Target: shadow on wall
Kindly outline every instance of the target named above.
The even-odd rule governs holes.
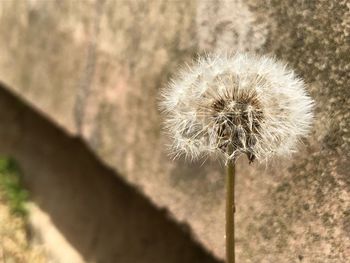
[[[124,263],[147,262],[183,262],[219,262],[199,247],[181,227],[167,218],[167,212],[155,209],[151,203],[115,175],[115,173],[103,166],[81,141],[70,137],[47,120],[27,106],[0,86],[0,153],[12,155],[19,163],[23,171],[25,183],[30,192],[31,198],[44,212],[48,214],[56,228],[62,233],[67,241],[78,251],[85,261],[92,262],[120,262]]]

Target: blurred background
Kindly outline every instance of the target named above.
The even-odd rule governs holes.
[[[61,263],[100,262],[132,263],[137,262],[224,262],[224,190],[223,165],[214,161],[191,163],[180,160],[172,161],[167,154],[168,137],[161,133],[161,117],[157,107],[158,92],[183,63],[189,63],[199,55],[212,52],[251,52],[271,55],[289,64],[308,83],[308,90],[316,102],[314,127],[311,135],[300,147],[300,151],[291,158],[261,165],[239,160],[237,167],[237,261],[257,263],[347,263],[350,257],[350,111],[350,0],[344,0],[163,0],[0,0],[0,262],[57,262]]]

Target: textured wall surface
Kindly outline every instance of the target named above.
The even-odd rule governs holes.
[[[175,219],[188,225],[194,237],[217,256],[222,258],[224,254],[224,185],[221,166],[213,163],[201,165],[168,160],[164,146],[167,140],[160,132],[160,118],[156,104],[157,92],[182,62],[190,61],[197,53],[227,49],[270,53],[287,62],[309,83],[309,90],[316,102],[316,119],[312,135],[300,148],[300,152],[288,160],[283,160],[266,165],[249,166],[243,159],[238,165],[237,192],[237,240],[238,262],[275,262],[346,263],[350,255],[350,179],[349,168],[350,132],[349,127],[350,11],[350,1],[250,0],[214,1],[92,1],[3,1],[0,6],[0,80],[72,134],[81,137],[99,157],[101,161],[114,169],[129,182],[149,197],[156,206],[168,208]]]

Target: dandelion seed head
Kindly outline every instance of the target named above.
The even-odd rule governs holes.
[[[245,54],[236,54],[234,55],[213,55],[201,58],[192,66],[188,66],[163,90],[160,105],[165,117],[165,128],[172,138],[172,151],[176,157],[182,155],[194,159],[209,155],[217,155],[222,156],[227,160],[234,160],[242,154],[246,155],[250,162],[256,159],[265,160],[274,156],[279,156],[289,154],[295,151],[299,140],[309,132],[313,116],[312,112],[313,102],[306,91],[304,82],[291,70],[281,63],[271,58],[265,56],[261,57]]]

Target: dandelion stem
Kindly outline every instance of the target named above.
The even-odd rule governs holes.
[[[227,165],[226,176],[226,263],[235,263],[235,230],[234,223],[235,203],[234,189],[235,185],[235,165],[233,161],[228,161]]]

